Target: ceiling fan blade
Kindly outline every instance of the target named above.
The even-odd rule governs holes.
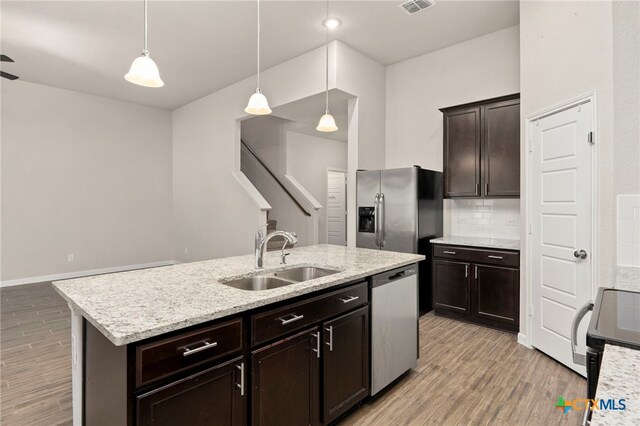
[[[9,73],[3,72],[5,71],[0,71],[0,77],[6,78],[10,80],[15,80],[19,78],[18,76]]]
[[[3,62],[15,62],[11,58],[5,55],[1,54],[0,55],[0,61]]]

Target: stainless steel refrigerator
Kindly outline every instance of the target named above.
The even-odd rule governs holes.
[[[420,311],[424,313],[432,309],[433,302],[431,280],[431,248],[430,239],[443,236],[443,200],[442,173],[414,166],[410,168],[364,171],[357,171],[357,231],[356,246],[364,248],[423,254],[428,258],[419,264],[419,289]]]

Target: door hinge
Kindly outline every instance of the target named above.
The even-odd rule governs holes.
[[[531,152],[533,151],[533,143],[532,139],[530,139],[528,140],[529,144],[528,151]]]
[[[530,222],[529,227],[529,232],[528,230],[529,235],[532,235],[532,225]]]
[[[591,144],[595,144],[595,138],[593,130],[588,133],[588,142]]]
[[[528,316],[531,317],[533,316],[533,307],[530,303],[528,306]]]

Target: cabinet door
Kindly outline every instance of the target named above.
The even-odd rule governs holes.
[[[519,273],[518,269],[484,265],[474,265],[475,291],[474,315],[483,319],[517,326],[519,322]]]
[[[323,423],[327,424],[333,421],[367,396],[369,392],[369,306],[364,307],[323,324],[323,339],[324,343],[323,366]]]
[[[484,132],[482,151],[483,168],[483,196],[500,197],[505,196],[518,197],[520,193],[520,101],[518,99],[486,105],[483,110]]]
[[[435,291],[435,308],[445,310],[466,314],[470,314],[470,302],[469,298],[470,292],[470,263],[439,260],[434,260],[433,268]]]
[[[242,425],[246,423],[246,390],[241,380],[245,379],[243,371],[246,367],[242,356],[226,363],[206,370],[151,391],[137,397],[137,425],[171,426],[180,425]]]
[[[320,331],[317,326],[253,352],[252,353],[252,424],[263,426],[271,425],[284,426],[314,425],[319,424],[319,366],[320,360],[318,351],[322,350]]]
[[[477,107],[445,112],[444,117],[444,148],[444,197],[476,197],[481,195],[479,190],[480,178],[481,108]]]

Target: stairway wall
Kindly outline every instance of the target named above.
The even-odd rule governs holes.
[[[304,215],[293,201],[256,159],[249,152],[246,148],[242,147],[241,158],[241,170],[272,207],[269,213],[269,218],[277,221],[277,228],[297,233],[299,242],[297,246],[309,245],[313,243],[313,223],[312,218]]]

